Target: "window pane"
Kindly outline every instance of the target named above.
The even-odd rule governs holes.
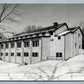
[[[17,48],[21,48],[21,42],[17,42]]]
[[[56,57],[62,57],[62,53],[61,52],[57,52],[59,53],[56,53]]]
[[[32,55],[32,57],[38,57],[38,53],[37,52],[33,52]]]
[[[21,53],[17,53],[17,56],[21,56]]]
[[[5,44],[6,48],[8,48],[9,47],[8,43]]]
[[[1,49],[3,49],[3,44],[1,44]]]
[[[27,42],[24,42],[24,47],[29,47],[29,41],[25,41]]]
[[[30,53],[24,52],[24,57],[28,57],[28,54]]]
[[[32,46],[34,47],[38,47],[39,45],[39,40],[34,40],[36,41],[32,41]]]
[[[1,53],[1,56],[3,56],[3,53]]]
[[[59,36],[58,39],[59,40],[62,38]]]
[[[11,48],[14,48],[14,43],[11,43]]]
[[[6,56],[8,56],[8,53],[6,53]]]
[[[14,53],[11,53],[11,56],[14,56]]]

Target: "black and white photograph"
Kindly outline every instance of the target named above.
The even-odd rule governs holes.
[[[15,4],[1,3],[0,6],[0,81],[6,81],[4,80],[13,81],[19,81],[17,80],[24,81],[69,81],[80,80],[84,81],[84,4]]]

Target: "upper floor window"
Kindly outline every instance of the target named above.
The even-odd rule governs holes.
[[[78,37],[80,37],[80,34],[78,34]]]
[[[38,47],[39,45],[39,40],[34,40],[36,41],[32,41],[32,46],[34,47]]]
[[[38,57],[38,52],[33,52],[32,55],[32,57]]]
[[[17,42],[17,48],[21,48],[21,42]]]
[[[14,42],[11,43],[11,48],[14,48]]]
[[[5,45],[7,49],[9,46],[9,44],[7,43]]]
[[[58,40],[62,39],[60,38],[62,37],[58,36]]]
[[[24,43],[24,47],[29,47],[29,41],[25,41]]]
[[[43,31],[42,36],[45,36],[45,32],[44,33]]]
[[[53,35],[53,31],[49,31],[50,35]]]
[[[1,49],[3,49],[3,44],[1,44]]]

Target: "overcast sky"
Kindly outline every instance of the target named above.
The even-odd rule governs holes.
[[[53,5],[49,4],[25,4],[27,5],[23,4],[21,6],[20,4],[18,8],[19,14],[22,16],[16,18],[20,20],[20,22],[18,23],[6,23],[6,25],[13,29],[13,31],[17,32],[21,32],[27,25],[38,25],[36,26],[40,25],[44,27],[53,25],[53,22],[63,23],[65,22],[70,26],[68,27],[76,26],[80,25],[80,22],[84,22],[84,5],[82,4],[74,4],[76,5],[72,4],[59,4],[61,5],[57,4],[51,4]]]

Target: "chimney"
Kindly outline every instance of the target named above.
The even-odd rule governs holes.
[[[53,22],[54,26],[58,26],[58,22],[54,22],[54,24]]]

